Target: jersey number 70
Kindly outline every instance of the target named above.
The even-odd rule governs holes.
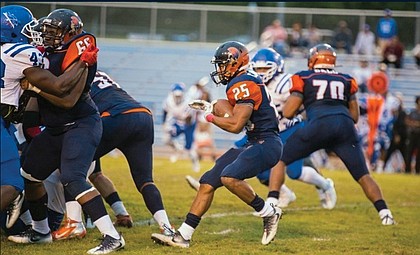
[[[313,84],[314,87],[318,87],[318,92],[317,90],[316,98],[317,100],[321,100],[325,98],[344,100],[344,83],[340,81],[317,80],[312,80]],[[328,96],[327,92],[327,88],[330,88],[328,89],[330,93]]]

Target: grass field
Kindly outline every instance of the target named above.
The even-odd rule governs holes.
[[[311,254],[420,254],[420,176],[397,174],[373,175],[379,184],[398,224],[394,226],[382,226],[376,211],[346,170],[324,170],[323,174],[335,181],[338,198],[336,209],[328,211],[320,208],[316,191],[313,187],[295,181],[287,180],[288,186],[293,189],[297,196],[297,200],[285,209],[285,214],[280,222],[276,239],[268,247],[260,244],[262,233],[262,219],[252,216],[252,209],[222,187],[217,191],[213,205],[205,216],[193,237],[192,246],[188,249],[165,247],[154,244],[150,238],[151,233],[158,231],[158,226],[154,224],[141,196],[137,191],[130,176],[127,163],[123,157],[105,157],[102,163],[104,171],[114,182],[127,208],[135,222],[135,227],[128,229],[120,228],[126,240],[126,248],[116,254],[122,255],[141,254]],[[190,162],[183,160],[171,164],[166,158],[156,158],[154,165],[155,170],[154,179],[162,194],[165,206],[172,223],[177,227],[181,224],[195,195],[195,191],[190,188],[184,178],[186,174],[200,176],[192,172]],[[18,245],[7,241],[5,236],[1,236],[1,255],[85,254],[87,250],[98,244],[99,232],[95,229],[89,231],[85,239],[64,241],[43,245]],[[259,195],[265,197],[268,190],[255,179],[248,180]],[[201,169],[210,169],[212,162],[204,161]]]

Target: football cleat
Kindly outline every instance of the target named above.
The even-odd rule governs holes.
[[[390,210],[388,209],[384,209],[380,211],[379,214],[382,224],[383,225],[394,225],[396,224],[395,220],[394,220]]]
[[[273,215],[267,217],[263,217],[263,221],[264,227],[262,241],[261,241],[263,245],[267,245],[273,240],[276,235],[279,221],[280,220],[282,215],[282,211],[280,208],[276,207],[272,204],[270,205],[272,206],[274,211]]]
[[[326,190],[318,189],[317,187],[317,189],[322,207],[326,209],[332,209],[335,207],[337,199],[336,191],[335,190],[334,183],[331,178],[326,178],[327,182],[329,182],[329,186]]]
[[[281,208],[283,208],[287,207],[290,203],[295,201],[296,200],[296,196],[294,192],[281,192],[280,195],[277,206]]]
[[[120,233],[120,238],[116,239],[108,235],[105,235],[101,243],[97,246],[87,251],[88,254],[107,254],[124,248],[125,244],[125,240]]]
[[[20,216],[20,212],[24,199],[24,191],[22,191],[10,204],[6,209],[6,228],[10,228],[14,225],[16,221],[19,217]]]
[[[57,231],[52,232],[52,236],[54,240],[62,240],[76,238],[82,239],[81,238],[85,237],[86,233],[85,225],[81,222],[76,221],[69,218],[67,218],[64,225],[60,227]]]
[[[158,233],[154,233],[151,235],[151,239],[156,243],[162,245],[178,247],[185,248],[189,248],[190,244],[190,240],[187,240],[183,238],[181,234],[177,230],[176,232],[170,228],[169,229],[168,227],[167,232],[163,232],[162,234]]]
[[[117,226],[129,228],[133,227],[133,221],[130,215],[117,215],[116,217],[116,221],[114,223],[115,226]]]
[[[190,186],[192,188],[197,191],[198,191],[198,190],[200,186],[200,185],[199,181],[192,177],[193,176],[187,175],[185,178],[188,183]]]
[[[53,241],[52,236],[50,232],[46,234],[42,234],[36,231],[31,228],[28,228],[27,230],[18,235],[12,235],[8,237],[8,241],[9,240],[16,243],[31,244],[50,243]]]

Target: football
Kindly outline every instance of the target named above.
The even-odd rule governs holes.
[[[217,102],[214,104],[213,109],[213,113],[215,116],[222,117],[228,117],[233,115],[233,107],[229,102],[228,100],[224,99],[217,99]]]

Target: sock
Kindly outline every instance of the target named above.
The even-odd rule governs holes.
[[[280,192],[278,191],[270,191],[267,196],[266,202],[270,204],[277,205],[279,201]],[[284,183],[281,187],[281,190],[284,185]]]
[[[256,195],[254,199],[253,200],[249,205],[254,208],[254,210],[258,212],[262,210],[264,207],[265,202],[264,201],[262,198],[257,195]]]
[[[47,210],[48,197],[46,192],[42,197],[36,200],[32,201],[28,201],[28,204],[31,216],[34,221],[41,221],[47,218],[48,217]]]
[[[21,214],[19,218],[24,222],[24,224],[28,226],[28,225],[32,225],[32,218],[30,214],[29,210],[24,211],[22,214]]]
[[[374,202],[374,206],[378,212],[379,212],[384,209],[388,209],[388,208],[384,200],[380,199],[381,200],[378,200]]]
[[[160,227],[161,229],[163,225],[165,225],[171,228],[173,228],[172,227],[169,221],[167,214],[165,210],[158,210],[153,216],[153,217]]]
[[[188,213],[186,217],[185,223],[189,225],[190,226],[195,229],[199,224],[201,220],[201,217],[195,215],[191,213]]]
[[[46,234],[50,232],[50,229],[48,224],[48,220],[46,217],[45,219],[38,221],[33,220],[32,222],[33,226],[32,225],[33,230],[34,230],[42,234]]]
[[[178,230],[182,237],[186,240],[191,240],[193,234],[195,230],[194,228],[184,222],[180,227]]]
[[[82,208],[80,204],[76,201],[67,201],[65,205],[66,205],[66,212],[67,218],[78,222],[82,222]]]
[[[303,182],[314,185],[317,187],[323,189],[321,190],[325,190],[329,188],[329,184],[326,179],[317,172],[314,168],[306,166],[303,166],[301,175],[298,179]]]
[[[112,210],[113,210],[115,215],[129,215],[129,214],[126,209],[122,201],[118,201],[114,203],[111,206]]]
[[[272,216],[275,212],[273,208],[270,203],[266,202],[265,201],[263,209],[259,211],[257,211],[260,216],[261,217],[265,217]]]
[[[116,239],[120,239],[120,235],[115,228],[109,216],[110,215],[104,215],[104,216],[100,218],[93,222],[100,232],[105,235],[108,235]]]

